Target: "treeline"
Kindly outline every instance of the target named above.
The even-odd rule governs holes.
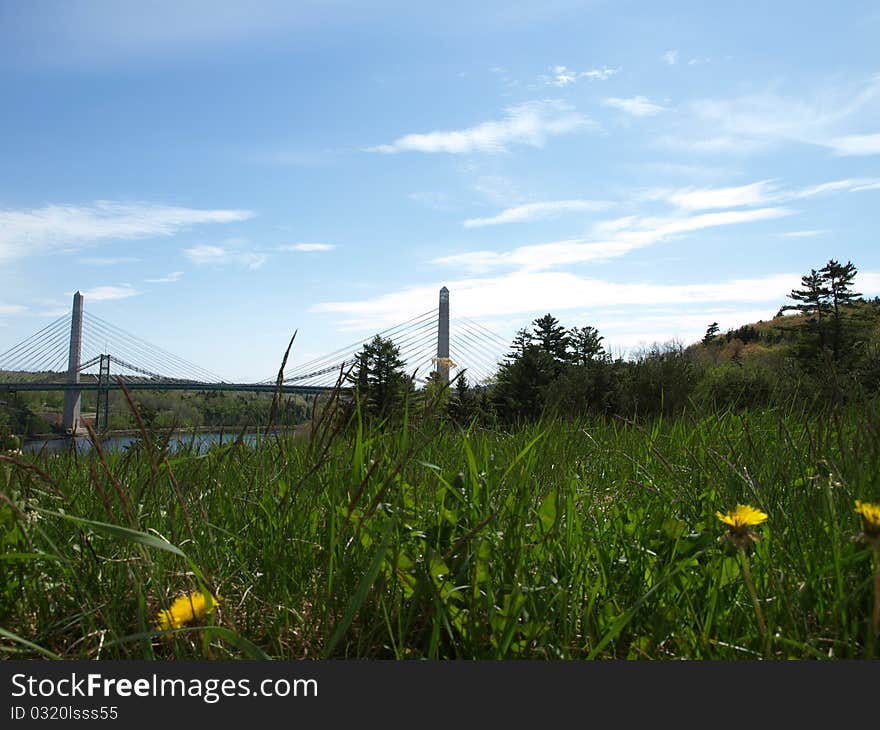
[[[427,408],[460,424],[506,425],[534,421],[545,415],[568,417],[603,415],[634,418],[722,408],[766,407],[799,399],[820,406],[868,398],[880,392],[880,299],[864,300],[853,288],[856,266],[832,261],[802,278],[802,287],[788,294],[793,303],[783,305],[772,321],[754,323],[723,333],[711,322],[702,341],[688,346],[675,342],[652,345],[626,358],[611,356],[604,348],[602,335],[591,325],[566,328],[550,313],[531,321],[531,326],[519,329],[492,382],[471,387],[464,372],[445,389],[435,373],[419,392],[404,370],[397,347],[390,341],[377,337],[363,349],[352,379],[363,414],[380,419],[400,414],[405,404],[414,413]]]
[[[155,391],[133,390],[131,396],[142,420],[149,429],[190,428],[238,428],[267,426],[271,415],[273,395],[268,393],[227,392],[217,391]],[[31,391],[4,395],[0,400],[0,439],[11,434],[29,436],[60,431],[60,418],[63,408],[63,391]],[[272,419],[275,426],[290,427],[308,420],[311,409],[305,398],[296,395],[283,397]],[[129,404],[121,390],[110,390],[107,428],[111,430],[123,430],[136,428],[137,424]],[[96,413],[97,399],[95,391],[84,391],[81,400],[81,418],[91,426]]]

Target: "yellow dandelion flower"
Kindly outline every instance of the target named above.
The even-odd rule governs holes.
[[[880,504],[869,503],[855,500],[855,511],[862,516],[864,527],[864,532],[869,536],[880,536]]]
[[[716,512],[717,517],[721,522],[730,526],[730,532],[737,534],[743,534],[749,530],[747,528],[761,524],[768,519],[768,515],[762,511],[749,505],[738,504],[734,510],[724,514],[720,512]]]
[[[186,595],[176,598],[172,603],[169,609],[159,611],[156,626],[157,630],[162,631],[180,628],[188,623],[200,620],[212,612],[219,602],[219,598],[199,591],[195,591]]]

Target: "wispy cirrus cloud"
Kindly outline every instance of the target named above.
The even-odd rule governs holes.
[[[157,278],[153,279],[146,279],[145,282],[154,284],[161,283],[172,283],[176,282],[180,280],[185,273],[181,271],[175,271],[171,272],[164,277]]]
[[[565,213],[574,212],[592,212],[605,210],[616,205],[609,201],[575,199],[571,200],[547,201],[530,203],[508,208],[493,216],[489,217],[467,219],[462,223],[466,227],[471,228],[509,223],[542,220],[553,218]]]
[[[671,66],[676,64],[678,60],[679,52],[677,49],[673,49],[667,51],[660,57],[663,62]]]
[[[305,243],[285,244],[276,247],[276,251],[289,252],[325,252],[335,249],[335,244],[319,243],[313,243],[303,242]]]
[[[204,244],[199,244],[184,250],[184,254],[195,264],[199,266],[210,265],[236,265],[253,270],[260,268],[268,259],[266,254],[258,252],[223,246]]]
[[[24,313],[27,309],[23,305],[13,304],[7,304],[0,301],[0,316],[5,315],[12,315]]]
[[[201,224],[223,224],[247,220],[254,215],[250,210],[207,210],[140,202],[96,201],[89,205],[50,204],[40,208],[0,210],[0,260],[59,250],[73,250],[104,240],[122,239],[127,240],[159,236],[167,237],[187,228]]]
[[[310,311],[343,315],[340,326],[373,328],[406,320],[419,304],[435,299],[440,286],[446,285],[454,297],[455,310],[464,316],[484,317],[513,315],[532,311],[538,301],[542,311],[650,305],[654,306],[701,303],[744,303],[784,301],[785,297],[799,282],[800,274],[780,273],[745,279],[724,279],[696,284],[671,285],[648,280],[632,283],[621,283],[563,272],[518,271],[491,278],[470,278],[438,282],[426,286],[412,287],[371,299],[324,302],[313,306]],[[867,278],[860,274],[859,284],[864,288]]]
[[[750,151],[773,145],[792,142],[825,147],[838,156],[880,155],[880,137],[877,120],[880,109],[880,75],[876,75],[857,85],[839,85],[819,89],[803,97],[785,96],[773,89],[729,99],[703,99],[692,102],[686,107],[692,116],[692,123],[685,136],[678,135],[659,137],[664,144],[703,152]]]
[[[122,284],[120,285],[111,285],[97,286],[81,292],[87,301],[100,301],[119,300],[139,295],[141,292],[136,289],[129,284]],[[72,291],[69,296],[73,295]]]
[[[562,265],[617,258],[637,249],[652,245],[669,237],[715,227],[741,224],[778,218],[794,214],[794,210],[777,207],[768,207],[751,210],[714,212],[682,217],[649,217],[629,216],[613,221],[605,221],[597,227],[597,233],[608,234],[606,239],[573,239],[519,247],[512,250],[499,252],[483,250],[450,255],[434,259],[429,263],[460,266],[471,272],[484,272],[499,268],[515,268],[532,271],[551,268]]]
[[[575,83],[581,79],[598,80],[606,80],[617,73],[619,69],[605,66],[584,71],[575,71],[563,65],[558,65],[551,68],[552,75],[542,77],[546,85],[552,85],[558,87],[565,87]]]
[[[778,235],[784,237],[795,238],[812,237],[824,234],[830,232],[826,229],[810,229],[806,230],[802,230],[785,232]]]
[[[853,135],[838,137],[829,140],[828,144],[835,152],[838,156],[850,156],[873,155],[880,154],[880,132],[875,134]]]
[[[407,134],[390,143],[371,147],[368,151],[392,154],[408,151],[431,153],[466,154],[476,152],[496,153],[507,151],[511,146],[522,145],[540,148],[544,146],[548,138],[599,126],[586,116],[578,112],[570,105],[559,100],[544,100],[531,102],[507,108],[502,120],[484,122],[475,126],[458,130],[435,131],[426,133]]]
[[[602,105],[604,106],[618,109],[632,116],[637,117],[653,116],[663,111],[667,108],[652,102],[646,96],[637,96],[629,98],[621,98],[613,97],[607,98],[602,101]]]
[[[778,185],[769,179],[753,183],[740,186],[713,188],[685,188],[655,191],[651,195],[658,198],[664,199],[676,206],[686,210],[702,210],[718,208],[728,208],[759,205],[764,204],[778,195]]]
[[[654,189],[644,194],[647,199],[658,199],[665,200],[681,209],[690,211],[774,204],[795,200],[804,199],[839,192],[861,192],[880,188],[880,178],[851,178],[831,181],[798,189],[785,189],[775,180],[764,180],[740,186],[709,188],[700,188]]]

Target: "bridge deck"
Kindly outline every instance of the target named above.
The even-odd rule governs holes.
[[[279,386],[272,384],[220,383],[176,382],[142,382],[135,381],[124,383],[127,390],[180,390],[203,391],[238,391],[275,393]],[[26,382],[12,383],[0,383],[0,392],[68,391],[96,391],[106,389],[120,389],[119,383],[114,382],[104,385],[94,382],[77,383],[79,384]],[[282,385],[280,392],[294,394],[318,394],[330,392],[335,388],[328,386]],[[340,389],[347,392],[350,388],[345,387]]]

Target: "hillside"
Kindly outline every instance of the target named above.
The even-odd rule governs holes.
[[[717,334],[708,342],[704,341],[695,343],[686,348],[686,352],[694,359],[705,364],[718,365],[729,362],[739,363],[761,361],[771,363],[786,358],[798,355],[805,342],[816,335],[817,322],[812,318],[798,312],[780,314],[769,320],[760,320]],[[862,347],[880,347],[880,297],[869,300],[859,300],[840,309],[843,336],[850,345]],[[831,325],[827,317],[823,325],[830,329]]]

